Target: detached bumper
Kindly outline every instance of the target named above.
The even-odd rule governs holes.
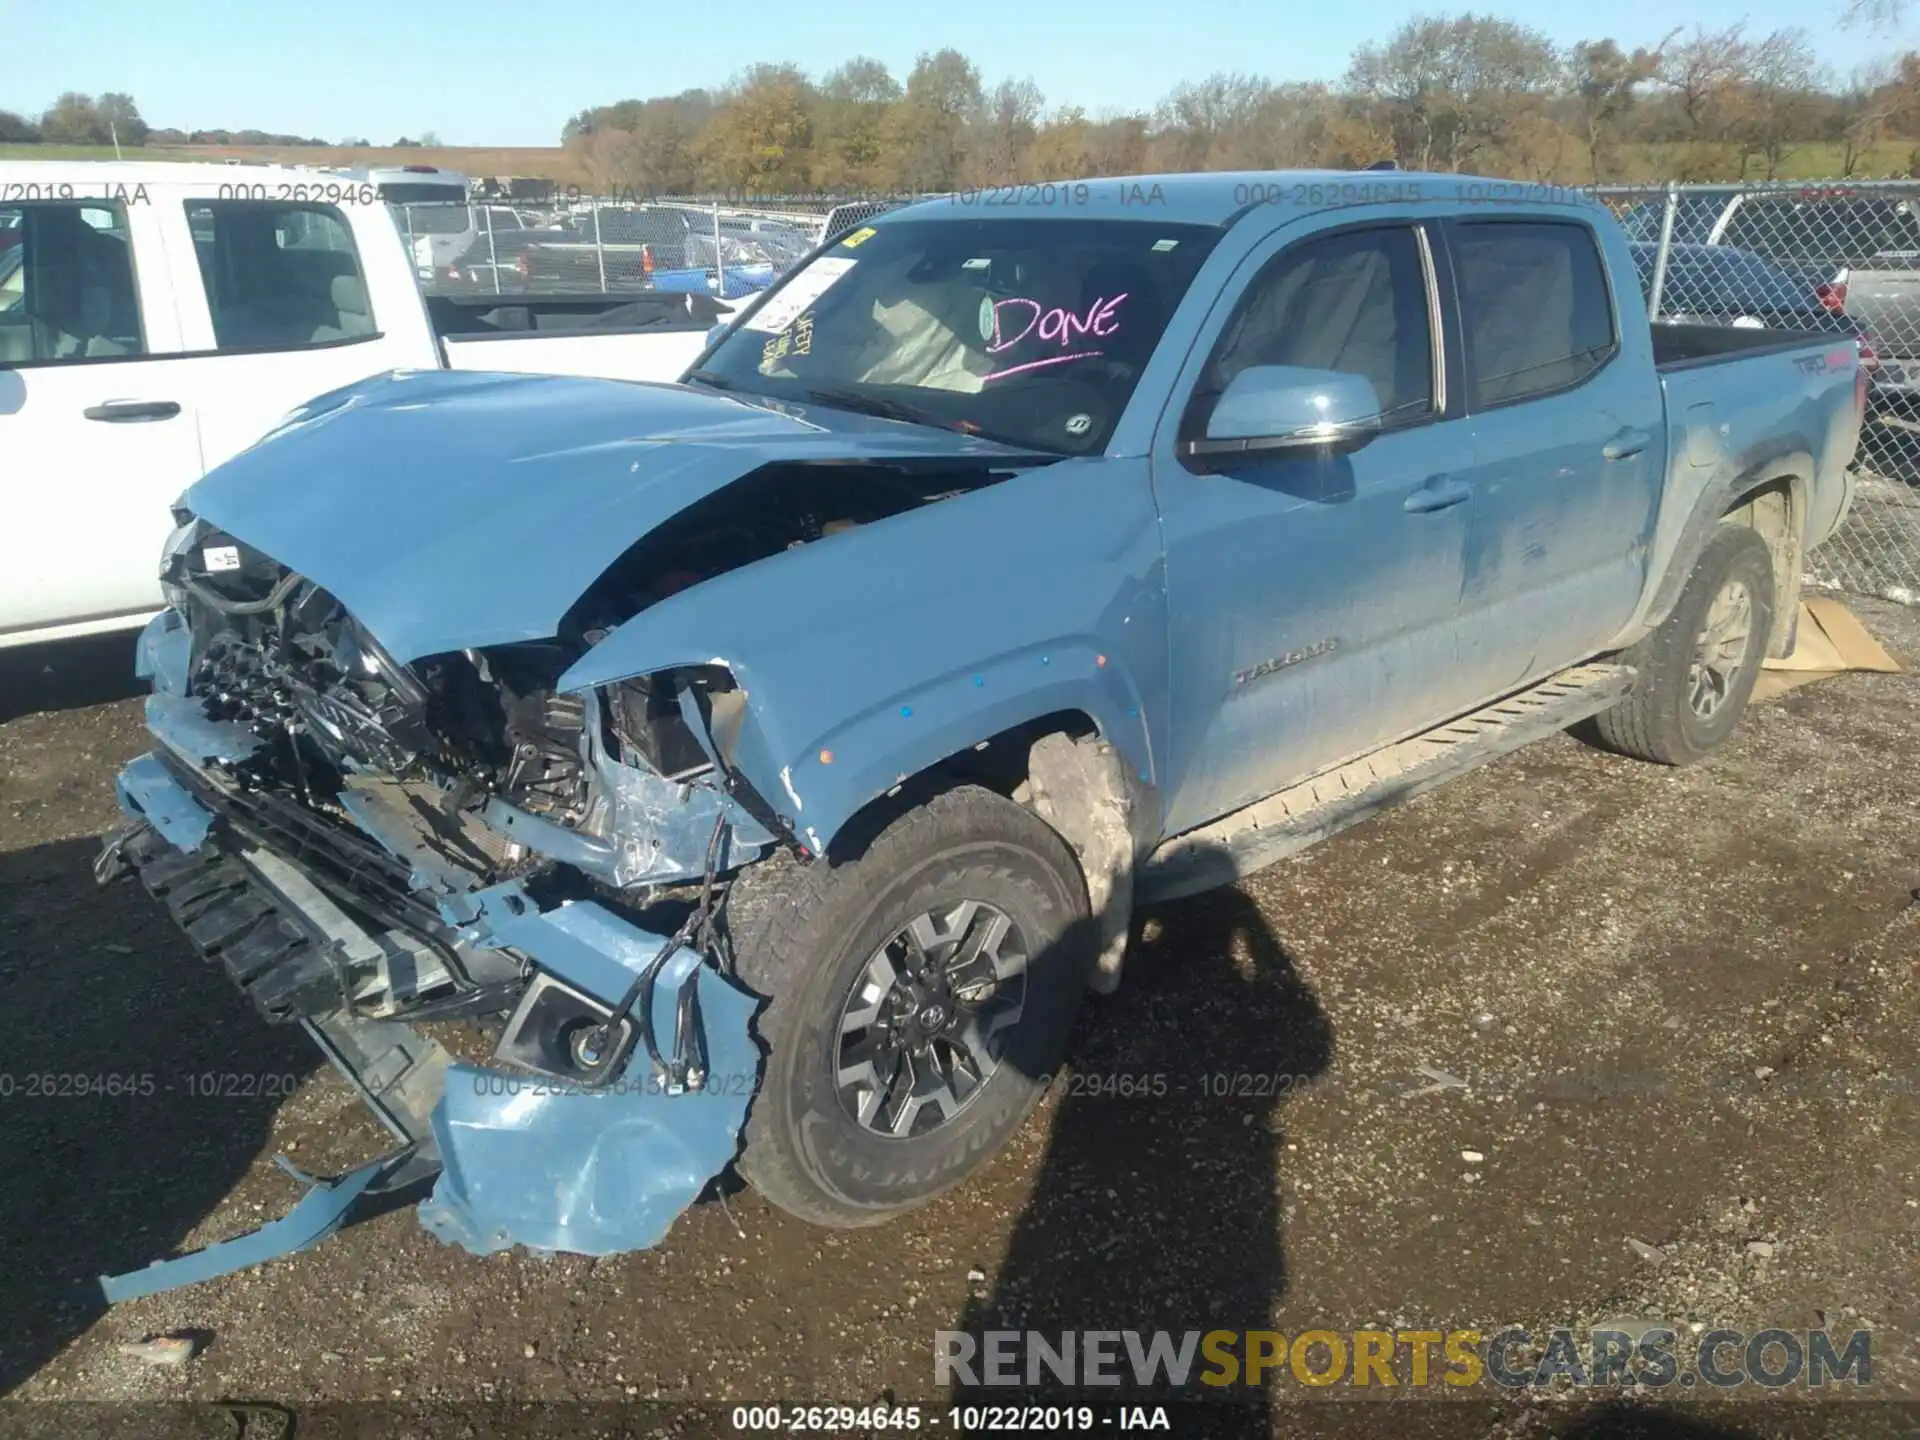
[[[437,1042],[402,1021],[355,1016],[341,980],[350,951],[380,946],[381,938],[309,882],[297,868],[233,832],[157,755],[146,755],[124,768],[118,790],[130,824],[105,847],[95,870],[104,882],[128,865],[169,909],[204,958],[219,964],[268,1019],[297,1019],[395,1137],[395,1150],[331,1182],[305,1179],[310,1191],[286,1217],[245,1236],[99,1283],[109,1303],[198,1282],[314,1245],[347,1223],[361,1200],[434,1181],[418,1217],[438,1237],[482,1254],[512,1247],[600,1255],[653,1246],[735,1154],[761,1060],[749,1027],[757,1001],[686,950],[661,965],[650,998],[654,1035],[671,1035],[690,1009],[698,1015],[706,1061],[699,1089],[672,1089],[637,1045],[620,1073],[591,1088],[533,1073],[456,1064]],[[670,942],[589,901],[567,902],[541,913],[514,885],[476,893],[461,941],[522,956],[535,986],[543,980],[610,1012]]]

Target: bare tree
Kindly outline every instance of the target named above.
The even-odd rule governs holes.
[[[887,116],[900,99],[903,89],[880,60],[858,55],[835,69],[821,83],[815,130],[815,179],[823,186],[864,189],[879,185],[885,149]]]
[[[1757,153],[1765,162],[1767,179],[1775,179],[1796,138],[1808,138],[1814,129],[1821,102],[1821,69],[1806,31],[1796,29],[1776,30],[1747,48],[1745,67],[1732,100],[1736,129],[1743,147],[1742,174],[1745,169],[1745,153]]]
[[[1455,17],[1418,17],[1409,21],[1384,45],[1366,45],[1357,50],[1346,77],[1347,88],[1380,112],[1394,138],[1399,160],[1419,168],[1457,171],[1508,136],[1520,118],[1538,111],[1551,91],[1558,70],[1556,50],[1543,34],[1511,21],[1469,13]]]
[[[1665,47],[1677,37],[1677,30],[1652,49],[1639,48],[1628,54],[1612,39],[1578,42],[1567,55],[1566,86],[1575,101],[1591,177],[1596,183],[1605,179],[1605,159],[1638,97],[1638,90],[1659,73]]]
[[[1745,38],[1744,25],[1736,25],[1712,33],[1697,25],[1691,35],[1666,47],[1657,73],[1660,83],[1672,94],[1682,121],[1686,141],[1693,143],[1722,139],[1728,122],[1729,100],[1750,71],[1752,47]]]
[[[1032,79],[1008,80],[1001,81],[985,98],[980,118],[976,123],[966,165],[966,176],[972,184],[1006,184],[1022,178],[1022,162],[1036,137],[1044,106],[1044,96]]]
[[[906,189],[918,192],[948,190],[957,184],[965,165],[969,131],[985,107],[978,68],[960,52],[949,48],[919,56],[906,84],[904,97],[889,116],[889,148],[896,166],[895,181]]]
[[[1256,117],[1274,93],[1272,83],[1247,74],[1220,72],[1199,81],[1180,84],[1161,103],[1155,114],[1154,130],[1160,163],[1176,170],[1204,170],[1221,166],[1220,153],[1255,123]]]

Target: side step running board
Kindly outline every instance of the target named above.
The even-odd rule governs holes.
[[[1575,667],[1516,694],[1436,728],[1384,747],[1164,843],[1149,857],[1136,876],[1136,904],[1178,898],[1228,884],[1291,855],[1359,821],[1612,706],[1630,691],[1636,674],[1629,665],[1599,663]]]

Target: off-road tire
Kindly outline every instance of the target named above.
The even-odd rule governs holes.
[[[756,1021],[766,1055],[761,1083],[749,1110],[738,1170],[767,1200],[800,1218],[837,1229],[876,1224],[918,1206],[958,1184],[996,1153],[1028,1116],[1062,1057],[1097,948],[1081,871],[1065,840],[1030,811],[984,788],[965,786],[947,790],[811,865],[785,855],[747,869],[727,896],[721,919],[737,979],[767,1001]],[[993,905],[1018,926],[1029,954],[1025,1008],[1008,1030],[1008,1053],[968,1105],[929,1134],[897,1139],[865,1129],[844,1109],[833,1081],[842,1008],[871,956],[917,914],[968,898]]]
[[[1625,656],[1638,670],[1635,687],[1625,699],[1593,719],[1589,737],[1604,748],[1626,756],[1669,765],[1686,765],[1703,758],[1726,740],[1744,712],[1763,664],[1773,623],[1775,580],[1771,553],[1762,538],[1750,528],[1731,524],[1723,525],[1705,547],[1669,617]],[[1746,587],[1752,613],[1744,651],[1725,693],[1709,717],[1697,715],[1691,703],[1694,663],[1714,603],[1724,587],[1736,582]]]

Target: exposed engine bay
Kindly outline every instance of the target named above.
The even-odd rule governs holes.
[[[530,975],[508,950],[475,955],[458,942],[469,896],[505,885],[524,887],[538,908],[588,896],[656,927],[686,907],[687,887],[753,858],[783,837],[771,811],[727,770],[728,737],[746,703],[727,670],[710,666],[635,678],[583,694],[559,693],[560,676],[616,626],[674,594],[767,557],[983,486],[1012,472],[949,458],[937,463],[771,464],[700,500],[634,544],[584,591],[551,639],[436,654],[402,665],[324,588],[200,521],[171,547],[163,583],[187,631],[183,703],[246,744],[178,778],[274,856],[297,867],[350,913],[410,939],[421,955],[403,986],[393,965],[334,985],[318,965],[296,985],[281,977],[269,1018],[286,1019],[342,1003],[376,1016],[492,1013],[512,1007]]]

